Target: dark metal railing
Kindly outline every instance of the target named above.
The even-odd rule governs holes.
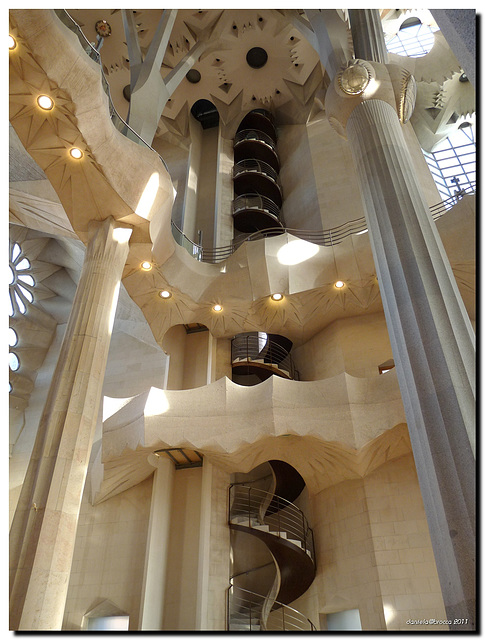
[[[262,612],[266,600],[266,596],[230,584],[227,593],[227,623],[229,631],[312,631],[316,631],[316,627],[306,616],[296,609],[275,600],[266,622],[262,620]]]
[[[183,242],[178,242],[200,261],[211,263],[217,263],[226,259],[233,253],[245,242],[260,240],[265,238],[272,233],[286,233],[320,246],[330,247],[338,244],[351,235],[359,235],[367,232],[367,223],[364,217],[344,223],[331,229],[321,231],[296,229],[285,227],[275,227],[252,233],[246,237],[229,245],[207,249],[193,242],[172,222],[172,227],[179,235],[183,236]],[[462,194],[453,196],[429,207],[432,218],[437,221],[444,214],[465,195],[472,195],[476,193],[476,183],[472,183],[469,187],[463,190]],[[239,196],[243,198],[251,198],[256,196]]]
[[[232,208],[232,212],[233,214],[250,209],[254,209],[268,212],[269,213],[279,219],[280,217],[280,208],[268,197],[257,194],[244,194],[233,199]]]
[[[280,370],[292,379],[299,380],[299,373],[296,369],[290,354],[283,346],[272,340],[268,334],[266,339],[262,339],[261,335],[256,332],[252,334],[241,335],[234,337],[231,343],[231,356],[233,365],[238,364],[245,363],[249,364],[254,363],[260,366],[266,367],[276,373]]]
[[[274,140],[267,134],[261,131],[253,129],[244,129],[237,133],[234,139],[234,146],[236,146],[241,142],[245,141],[252,140],[265,144],[271,148],[276,153],[276,144]]]
[[[233,172],[233,178],[235,179],[240,175],[250,173],[255,173],[269,177],[276,185],[277,183],[278,173],[267,163],[261,160],[253,159],[246,159],[238,162],[234,165]]]
[[[263,490],[244,485],[231,485],[229,487],[229,521],[236,524],[238,520],[245,527],[258,529],[262,526],[268,525],[271,534],[287,540],[300,542],[302,548],[315,563],[315,554],[313,533],[304,514],[297,506],[285,499]]]

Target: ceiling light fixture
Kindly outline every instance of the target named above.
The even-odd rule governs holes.
[[[271,295],[271,299],[275,301],[281,301],[283,298],[283,294],[279,293],[275,293]]]
[[[9,50],[12,50],[16,48],[17,44],[16,40],[15,39],[12,35],[9,34]]]
[[[338,289],[344,288],[345,284],[344,282],[339,280],[339,281],[336,282],[334,286]]]
[[[152,268],[152,263],[147,261],[145,261],[141,263],[141,269],[145,271],[150,271]]]
[[[49,96],[45,95],[39,95],[37,99],[37,103],[40,108],[47,111],[47,110],[51,110],[54,106],[54,102]]]
[[[221,312],[223,308],[220,304],[216,304],[211,308],[216,312]]]
[[[168,299],[172,296],[171,292],[170,292],[166,290],[163,290],[159,292],[159,296],[164,299]]]
[[[72,149],[71,147],[70,153],[71,157],[75,159],[79,159],[83,156],[83,152],[78,148],[77,147],[73,147]]]

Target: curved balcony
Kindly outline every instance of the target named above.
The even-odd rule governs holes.
[[[255,192],[270,199],[280,208],[282,204],[282,196],[280,188],[277,182],[277,173],[268,163],[254,159],[247,159],[239,162],[234,166],[233,173],[234,189],[237,196]]]
[[[277,137],[272,115],[267,111],[263,109],[257,109],[248,113],[241,122],[238,128],[238,132],[244,129],[255,129],[264,133],[275,141],[276,141]]]
[[[299,373],[295,368],[290,353],[292,342],[283,336],[276,334],[267,334],[263,332],[250,332],[236,335],[231,342],[231,357],[233,372],[240,376],[256,376],[259,381],[263,381],[272,375],[276,375],[289,379],[299,379]]]
[[[283,232],[283,225],[280,218],[280,209],[271,199],[261,195],[248,193],[237,197],[233,202],[233,211],[234,225],[237,230],[243,233],[253,233],[257,232],[266,235],[277,235]],[[264,229],[271,229],[271,232],[265,233]]]
[[[236,163],[248,158],[252,158],[263,161],[270,165],[276,172],[279,172],[280,166],[279,159],[277,154],[275,141],[268,135],[260,131],[253,129],[245,129],[238,132],[234,139],[234,159]]]

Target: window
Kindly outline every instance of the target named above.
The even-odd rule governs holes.
[[[27,310],[26,303],[32,303],[34,299],[33,290],[35,283],[34,279],[30,273],[31,267],[31,263],[22,253],[21,247],[18,243],[14,243],[11,247],[10,251],[9,268],[8,276],[9,278],[9,298],[8,307],[10,316],[14,316],[17,312],[21,314],[25,314]]]
[[[413,17],[403,22],[398,33],[392,39],[387,42],[387,48],[388,52],[403,56],[412,57],[421,57],[427,54],[432,48],[434,44],[434,36],[433,32],[439,30],[437,26],[432,27],[422,24],[419,18]]]
[[[464,121],[457,130],[435,148],[433,152],[423,152],[428,165],[443,200],[455,196],[459,197],[463,191],[473,189],[476,181],[476,148],[474,127],[472,123]]]

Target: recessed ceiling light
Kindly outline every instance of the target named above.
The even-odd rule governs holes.
[[[211,308],[216,312],[221,312],[223,308],[220,304],[216,304]]]
[[[141,269],[145,271],[149,271],[152,269],[152,265],[151,262],[145,261],[141,263]]]
[[[16,40],[15,39],[12,35],[9,34],[9,50],[12,50],[16,48],[17,44]]]
[[[46,95],[41,95],[37,97],[37,102],[40,108],[44,110],[50,110],[53,108],[54,104],[53,100],[48,96]]]
[[[164,299],[167,299],[171,297],[172,296],[171,292],[170,292],[166,290],[163,290],[159,292],[159,296]]]
[[[271,299],[275,301],[281,301],[283,298],[283,294],[279,293],[275,293],[271,295]]]
[[[80,159],[83,155],[83,153],[79,148],[73,147],[70,151],[70,155],[75,159]]]
[[[344,282],[339,280],[339,281],[336,282],[334,286],[339,289],[344,287],[345,286]]]

